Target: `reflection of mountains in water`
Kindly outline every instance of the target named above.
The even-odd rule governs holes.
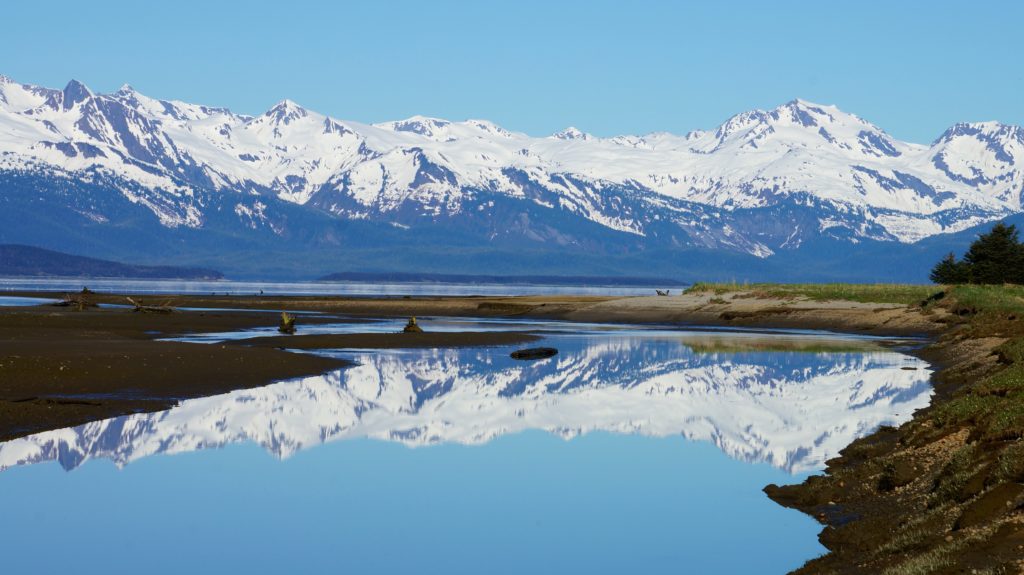
[[[526,363],[510,360],[502,350],[477,349],[357,354],[360,365],[343,371],[183,402],[179,407],[160,413],[132,415],[36,435],[0,444],[0,468],[56,459],[68,470],[93,457],[109,458],[120,465],[151,454],[185,452],[253,440],[280,457],[331,440],[356,437],[382,438],[416,446],[444,442],[474,444],[526,429],[544,429],[567,438],[595,430],[662,436],[681,434],[689,439],[710,440],[735,459],[768,463],[794,473],[814,469],[854,439],[883,424],[897,424],[928,403],[931,391],[928,366],[915,358],[893,353],[772,353],[694,354],[677,341],[625,338],[584,340],[550,360]]]

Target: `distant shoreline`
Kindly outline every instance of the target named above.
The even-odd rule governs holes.
[[[315,281],[319,283],[339,283],[384,282],[391,284],[449,284],[472,285],[526,285],[540,287],[570,287],[583,286],[606,287],[655,287],[663,289],[684,287],[691,284],[676,279],[664,278],[625,276],[575,276],[455,274],[390,272],[340,272],[321,277]]]

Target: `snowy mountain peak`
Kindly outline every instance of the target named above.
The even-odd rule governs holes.
[[[446,120],[418,115],[406,119],[397,121],[378,124],[376,126],[397,132],[404,132],[419,135],[437,141],[443,141],[447,139],[452,122]]]
[[[595,139],[591,134],[582,131],[575,127],[571,126],[552,135],[553,138],[562,140],[573,141],[587,141]]]
[[[1017,143],[1024,144],[1024,128],[1014,125],[1009,125],[993,121],[986,122],[963,122],[955,124],[943,133],[933,144],[938,144],[950,142],[958,137],[980,137],[988,142],[997,142],[1002,145],[1007,145],[1011,143]]]
[[[298,119],[308,117],[309,111],[291,100],[285,99],[272,106],[264,115],[276,122],[287,125]]]
[[[512,138],[514,135],[508,130],[490,121],[474,119],[470,119],[465,122],[466,125],[480,130],[489,134],[505,138]]]

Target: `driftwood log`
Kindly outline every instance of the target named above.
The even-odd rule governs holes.
[[[72,294],[65,294],[64,299],[53,304],[52,305],[59,307],[71,307],[79,311],[81,311],[87,308],[96,307],[98,306],[89,296],[92,292],[88,292],[83,291],[82,293]]]
[[[176,311],[170,304],[170,300],[165,301],[163,304],[157,305],[146,305],[140,300],[137,301],[130,297],[125,298],[134,306],[133,312],[152,313],[159,313],[164,314],[173,313]]]

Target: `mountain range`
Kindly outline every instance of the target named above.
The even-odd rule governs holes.
[[[259,116],[242,115],[223,108],[150,98],[126,85],[112,94],[97,94],[74,79],[61,90],[23,84],[0,75],[0,241],[152,263],[208,266],[236,275],[317,277],[338,271],[477,273],[652,274],[698,279],[732,276],[747,279],[923,280],[937,255],[961,248],[983,226],[997,220],[1019,221],[1024,210],[1024,128],[992,122],[955,124],[928,145],[901,142],[870,122],[836,108],[797,99],[772,109],[739,113],[713,130],[601,138],[571,127],[547,137],[530,137],[482,120],[452,121],[423,117],[369,125],[327,117],[285,99]]]

